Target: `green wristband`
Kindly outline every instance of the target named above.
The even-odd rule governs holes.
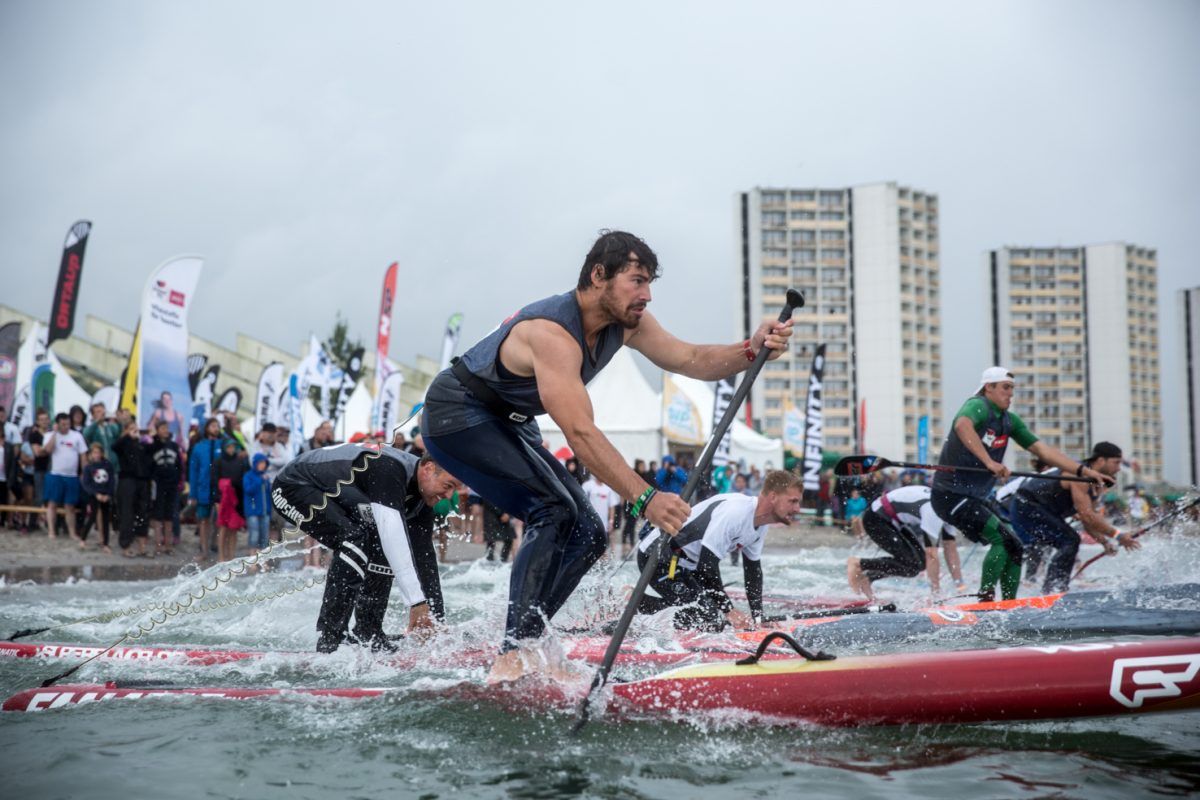
[[[635,518],[641,517],[645,508],[657,490],[653,487],[648,487],[632,505],[632,513]]]

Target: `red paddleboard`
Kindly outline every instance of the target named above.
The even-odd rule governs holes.
[[[855,657],[813,663],[796,659],[751,665],[707,664],[679,668],[645,680],[613,684],[609,710],[619,716],[665,715],[675,718],[699,712],[736,710],[759,716],[759,722],[802,721],[828,725],[931,724],[1105,716],[1200,709],[1200,637],[1132,642],[1111,642]],[[87,703],[178,696],[232,699],[283,697],[374,698],[390,691],[384,688],[322,688],[126,687],[110,684],[58,686],[21,691],[3,702],[4,711],[38,711]],[[521,692],[522,708],[535,710],[569,701],[561,686],[524,685]],[[477,699],[492,698],[502,705],[517,695],[505,688],[464,684],[460,693]]]

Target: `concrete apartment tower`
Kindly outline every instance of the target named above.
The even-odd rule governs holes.
[[[990,296],[990,351],[993,362],[1013,368],[1018,383],[1013,407],[1039,436],[1075,458],[1085,457],[1094,441],[1105,440],[1118,444],[1139,469],[1141,481],[1162,478],[1161,413],[1158,351],[1157,262],[1154,249],[1118,242],[1081,246],[1010,246],[987,252],[984,261]],[[1026,467],[1029,459],[1021,450],[1017,462]]]
[[[806,295],[806,307],[795,314],[795,345],[786,356],[768,364],[752,392],[753,420],[767,436],[782,436],[784,410],[789,402],[803,409],[814,347],[826,343],[824,374],[824,448],[846,454],[861,449],[895,459],[916,459],[918,419],[929,415],[930,449],[934,454],[942,439],[940,281],[937,196],[889,182],[842,188],[757,188],[738,194],[735,202],[741,276],[735,317],[740,323],[734,335],[745,338],[762,319],[779,314],[787,287],[796,287]]]

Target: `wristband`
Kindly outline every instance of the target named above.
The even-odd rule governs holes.
[[[749,362],[753,362],[755,359],[755,354],[752,348],[751,339],[747,338],[743,343],[743,353]]]
[[[1076,475],[1082,477],[1085,466],[1083,463],[1080,463],[1076,471]]]
[[[636,518],[642,516],[643,512],[650,501],[657,491],[654,487],[648,487],[631,506],[631,513]]]

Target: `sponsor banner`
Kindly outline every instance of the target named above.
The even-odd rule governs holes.
[[[21,326],[19,322],[11,322],[0,327],[0,405],[11,412],[17,392],[18,355],[20,348],[20,334]]]
[[[699,410],[689,397],[677,387],[668,374],[664,380],[662,415],[662,428],[664,437],[670,441],[680,444],[699,445],[704,444],[702,420]]]
[[[16,394],[9,415],[9,421],[21,430],[33,423],[32,396],[32,387],[26,383]]]
[[[375,403],[373,424],[378,425],[381,419],[380,406],[382,386],[391,372],[388,362],[393,305],[395,294],[398,263],[394,262],[387,269],[384,276],[377,333],[377,340],[373,394]]]
[[[216,404],[216,411],[224,415],[237,415],[242,401],[242,395],[240,390],[235,387],[230,387],[223,392]]]
[[[441,361],[441,369],[447,369],[450,365],[451,360],[458,345],[463,317],[462,312],[456,312],[449,317],[446,328],[444,338]]]
[[[857,451],[861,453],[865,451],[865,447],[867,427],[867,402],[864,397],[860,402],[858,413]]]
[[[805,437],[807,428],[805,415],[803,411],[789,402],[784,413],[783,426],[783,440],[784,448],[799,456],[803,455],[805,446]]]
[[[734,375],[717,381],[714,388],[714,399],[712,419],[712,430],[716,430],[719,423],[726,412],[735,392],[735,384]],[[712,460],[712,467],[724,466],[728,463],[733,428],[731,424],[722,438],[717,444]]]
[[[823,372],[825,344],[823,343],[816,347],[811,368],[805,408],[805,425],[803,453],[803,479],[805,492],[818,492],[820,487],[820,475],[823,447]]]
[[[190,354],[187,361],[189,386],[192,392],[193,399],[196,395],[196,391],[203,374],[208,361],[208,356],[204,354]]]
[[[290,431],[289,448],[291,457],[298,455],[301,446],[305,439],[302,403],[303,394],[300,390],[301,379],[298,369],[288,377],[288,389],[286,399],[286,424]]]
[[[342,373],[342,379],[338,388],[333,421],[335,426],[341,419],[344,413],[346,405],[361,375],[363,366],[364,348],[360,347],[352,351],[348,363]]]
[[[147,283],[143,295],[140,320],[141,350],[139,359],[137,417],[139,427],[152,428],[160,421],[166,421],[176,442],[185,442],[189,427],[187,411],[192,405],[188,365],[188,315],[204,260],[195,256],[180,256],[168,260],[156,269]]]
[[[53,420],[55,414],[54,398],[56,377],[50,363],[42,363],[35,368],[33,376],[33,407],[46,409]]]
[[[215,364],[209,367],[199,379],[193,392],[192,409],[191,417],[202,430],[208,418],[212,416],[214,408],[214,399],[216,395],[216,386],[220,372],[220,365]]]
[[[918,463],[928,463],[929,447],[929,415],[923,415],[918,419],[917,440],[917,459]]]
[[[78,221],[69,230],[64,243],[60,267],[49,323],[49,330],[46,342],[48,348],[55,341],[68,338],[72,332],[77,304],[85,250],[91,227],[90,221]]]
[[[141,346],[141,324],[139,320],[134,336],[126,368],[122,375],[120,383],[120,393],[119,408],[128,411],[136,416],[138,398],[137,391]]]
[[[379,423],[389,442],[395,437],[395,429],[400,422],[400,392],[404,382],[403,372],[397,371],[388,375],[383,383],[379,403]]]
[[[284,379],[284,368],[281,362],[272,362],[263,369],[258,384],[255,412],[255,433],[262,429],[263,425],[268,422],[274,424],[280,422],[279,398]]]

